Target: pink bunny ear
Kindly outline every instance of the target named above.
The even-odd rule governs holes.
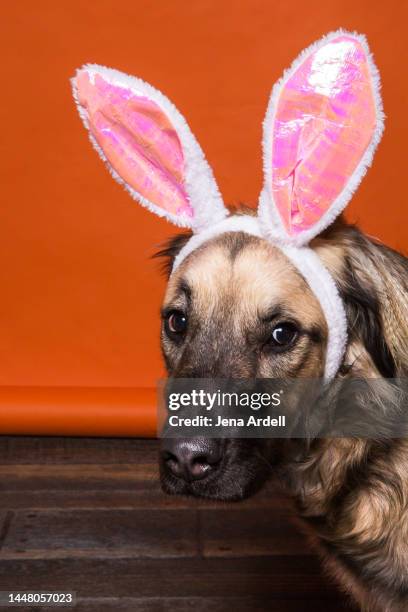
[[[147,83],[118,71],[95,65],[84,65],[72,80],[73,91],[80,115],[89,131],[91,140],[101,157],[107,164],[114,178],[123,184],[132,197],[158,215],[163,216],[178,226],[191,228],[197,231],[224,218],[227,214],[212,173],[197,142],[182,116],[166,97]]]
[[[378,72],[373,62],[365,37],[340,30],[326,36],[301,53],[280,81],[274,86],[264,124],[263,152],[265,181],[260,200],[259,216],[265,230],[270,237],[283,243],[299,246],[305,244],[327,227],[346,206],[370,164],[383,131],[383,115]]]

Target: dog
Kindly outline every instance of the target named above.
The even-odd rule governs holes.
[[[408,610],[408,438],[377,440],[345,438],[307,440],[187,439],[162,440],[161,480],[164,491],[173,494],[187,494],[225,500],[239,500],[257,490],[273,469],[296,500],[316,546],[332,574],[358,601],[362,610],[382,612]],[[162,310],[161,347],[169,376],[187,378],[255,378],[318,377],[322,375],[327,334],[327,327],[319,304],[302,277],[281,252],[261,239],[241,233],[225,233],[197,249],[169,279]],[[377,403],[385,406],[383,420],[387,420],[387,406],[395,410],[395,390],[389,379],[406,377],[408,373],[408,259],[369,237],[341,219],[311,244],[330,271],[346,305],[349,339],[339,375],[342,379],[382,378],[384,382]],[[174,238],[157,254],[169,272],[178,253],[190,237],[183,233]],[[277,317],[265,327],[262,322],[263,312],[277,305]],[[365,411],[365,397],[359,397],[359,409]]]
[[[406,382],[408,366],[408,259],[369,237],[339,217],[372,161],[383,131],[383,115],[378,73],[364,37],[340,30],[326,36],[301,53],[272,91],[264,124],[263,150],[264,182],[257,210],[229,210],[225,207],[209,165],[183,117],[166,97],[144,81],[101,66],[85,64],[72,81],[75,101],[92,143],[114,176],[136,200],[152,212],[188,230],[175,237],[158,253],[169,275],[162,313],[161,346],[170,381],[181,379],[277,380],[322,380],[323,388],[316,402],[303,401],[313,421],[315,414],[332,414],[339,406],[361,428],[370,419],[374,434],[324,435],[326,428],[300,436],[256,439],[193,437],[163,439],[160,463],[161,482],[165,492],[236,501],[254,493],[274,471],[297,501],[300,512],[316,546],[330,571],[366,612],[396,612],[408,609],[408,432],[405,427],[407,398]],[[363,390],[354,383],[366,380]]]

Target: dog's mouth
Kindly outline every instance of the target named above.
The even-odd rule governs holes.
[[[260,489],[270,474],[270,466],[263,452],[262,445],[259,440],[214,440],[192,439],[190,440],[163,440],[160,458],[160,478],[163,491],[168,494],[175,495],[183,495],[227,501],[239,501],[253,494]]]

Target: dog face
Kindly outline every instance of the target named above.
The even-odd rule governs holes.
[[[170,278],[162,310],[162,349],[169,375],[178,378],[226,378],[240,379],[306,377],[312,378],[322,376],[327,340],[327,325],[319,303],[303,278],[281,251],[263,240],[240,232],[224,234],[206,243],[188,257]],[[273,454],[273,444],[262,441],[236,439],[220,440],[183,440],[164,440],[161,462],[162,483],[166,492],[183,493],[227,499],[240,498],[248,494],[262,482]]]

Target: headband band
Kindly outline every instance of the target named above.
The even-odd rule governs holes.
[[[179,226],[190,228],[194,234],[176,258],[173,271],[196,248],[213,237],[227,231],[242,231],[263,238],[281,249],[303,276],[320,303],[328,325],[325,379],[334,378],[341,364],[347,339],[345,310],[334,281],[314,251],[308,246],[309,242],[331,224],[346,206],[370,164],[383,132],[383,116],[379,76],[364,36],[340,30],[327,35],[302,52],[273,88],[263,126],[263,150],[264,184],[260,197],[257,217],[231,216],[224,205],[212,172],[198,143],[181,114],[164,95],[140,79],[97,65],[84,65],[72,80],[73,91],[80,115],[89,133],[91,141],[115,179],[125,187],[132,197],[153,212]]]

